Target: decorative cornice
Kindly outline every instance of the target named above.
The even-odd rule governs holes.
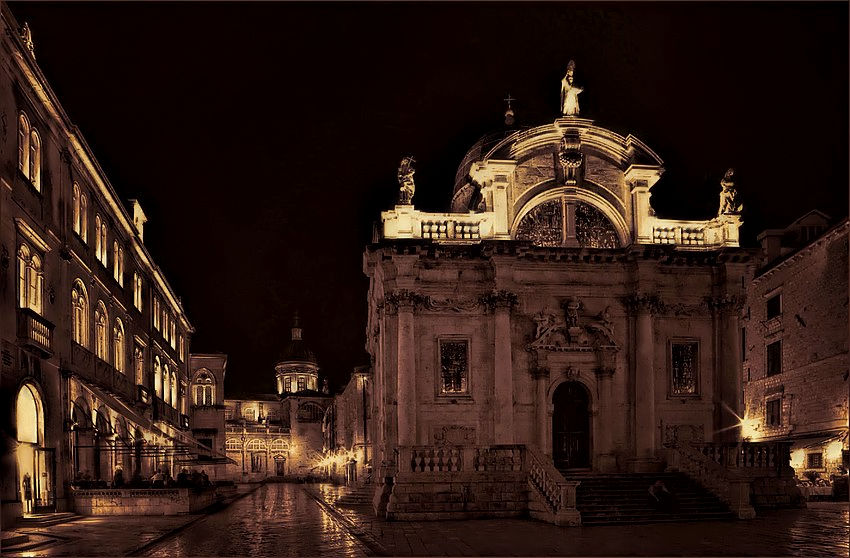
[[[654,294],[637,293],[623,297],[622,302],[630,314],[649,313],[654,315],[662,313],[665,307],[659,296]]]
[[[505,290],[495,290],[490,293],[481,297],[481,302],[491,311],[501,308],[511,310],[518,302],[518,296],[513,292]]]
[[[458,312],[471,312],[476,310],[483,302],[481,298],[456,298],[452,297],[442,298],[436,298],[429,296],[425,296],[423,303],[424,308],[429,310],[441,312],[447,311]]]
[[[416,292],[405,289],[400,289],[389,292],[384,298],[382,305],[384,311],[392,315],[397,313],[401,310],[413,311],[418,306],[424,306],[427,302],[427,297]]]
[[[745,297],[727,294],[719,297],[706,297],[705,302],[712,312],[717,312],[738,313],[743,309],[745,302]]]

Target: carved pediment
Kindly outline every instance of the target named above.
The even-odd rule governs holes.
[[[596,315],[583,312],[584,306],[578,298],[572,297],[564,301],[562,305],[563,313],[555,313],[545,309],[532,316],[537,327],[532,340],[527,346],[527,350],[571,351],[583,351],[600,349],[615,350],[620,349],[615,340],[613,324],[608,306]]]

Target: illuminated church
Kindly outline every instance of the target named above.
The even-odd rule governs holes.
[[[741,403],[740,314],[752,268],[749,253],[739,247],[738,230],[742,223],[732,170],[718,177],[720,202],[716,217],[701,222],[658,217],[650,204],[652,189],[664,172],[662,159],[635,135],[622,136],[579,116],[571,66],[562,85],[562,116],[541,125],[487,136],[471,147],[458,168],[453,186],[445,185],[450,212],[428,213],[415,208],[413,169],[408,159],[399,171],[400,202],[381,214],[382,235],[364,251],[363,267],[369,278],[367,348],[373,359],[376,472],[381,467],[374,505],[392,517],[426,517],[416,513],[459,513],[462,508],[416,504],[422,495],[412,495],[425,472],[529,471],[548,512],[556,515],[570,506],[555,494],[572,473],[660,471],[674,463],[670,448],[683,440],[707,443],[738,440]],[[465,512],[509,513],[523,507],[520,496],[515,507],[489,507],[481,501]],[[463,492],[464,507],[476,498]]]

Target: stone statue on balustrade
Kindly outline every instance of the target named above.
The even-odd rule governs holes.
[[[415,171],[414,165],[415,161],[413,157],[405,157],[401,162],[398,171],[398,179],[400,186],[399,205],[412,205],[412,201],[415,191],[414,175]]]
[[[584,89],[574,85],[574,81],[575,62],[570,60],[567,67],[566,73],[561,82],[561,108],[563,116],[579,116],[579,111],[578,96]]]
[[[737,201],[737,191],[734,182],[734,169],[728,169],[720,183],[721,184],[720,201],[718,216],[723,215],[739,215],[744,207]]]

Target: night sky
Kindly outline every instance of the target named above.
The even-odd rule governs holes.
[[[341,386],[353,366],[369,362],[364,350],[367,283],[361,269],[362,253],[381,210],[392,207],[397,194],[396,169],[403,155],[417,157],[415,206],[425,210],[448,210],[456,167],[470,145],[483,134],[503,129],[504,96],[513,95],[519,125],[548,124],[558,115],[560,79],[570,58],[577,61],[576,84],[582,86],[581,115],[617,132],[637,135],[665,160],[666,173],[653,190],[653,204],[660,218],[706,219],[716,214],[720,179],[729,165],[737,170],[736,182],[744,207],[743,243],[751,247],[762,228],[785,226],[808,209],[819,208],[838,219],[848,213],[848,3],[593,4],[433,4],[17,3],[9,3],[18,21],[31,23],[37,60],[74,124],[78,125],[122,199],[138,198],[149,218],[145,232],[146,245],[180,297],[196,330],[191,350],[228,353],[227,394],[273,390],[273,364],[288,338],[292,312],[300,309],[306,337],[334,389]]]

